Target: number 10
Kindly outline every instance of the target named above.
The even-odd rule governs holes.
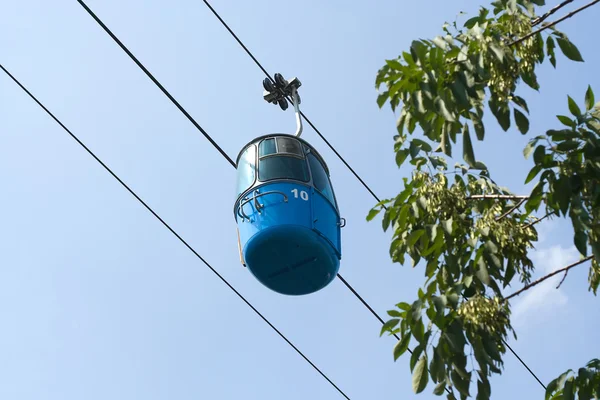
[[[300,198],[305,201],[308,201],[309,197],[307,192],[303,190],[301,191],[300,192]],[[294,195],[295,198],[298,198],[298,189],[292,189],[291,191]]]

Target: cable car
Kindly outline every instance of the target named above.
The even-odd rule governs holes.
[[[340,216],[327,165],[315,148],[299,137],[302,131],[302,122],[299,110],[300,97],[297,92],[300,82],[295,78],[288,82],[279,74],[275,74],[275,83],[268,78],[263,82],[265,100],[273,104],[278,104],[283,111],[288,107],[286,96],[291,95],[296,114],[297,128],[295,135],[279,133],[265,135],[254,139],[243,147],[236,160],[237,176],[237,197],[234,207],[234,214],[237,225],[238,243],[241,263],[265,286],[278,293],[289,295],[305,295],[321,290],[335,278],[340,267],[341,253],[341,229],[346,223]]]

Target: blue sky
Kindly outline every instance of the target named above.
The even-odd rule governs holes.
[[[336,399],[342,397],[138,203],[6,76],[0,75],[0,222],[0,399],[40,399]],[[4,2],[0,16],[0,61],[337,384],[354,400],[380,397],[432,399],[431,388],[419,396],[412,395],[408,360],[392,361],[393,338],[379,338],[380,325],[338,280],[317,294],[287,298],[263,288],[239,263],[233,213],[235,171],[75,1],[28,1]],[[382,198],[397,194],[409,169],[396,169],[392,147],[396,121],[390,109],[378,110],[373,77],[386,58],[394,58],[416,38],[431,38],[460,11],[477,13],[477,2],[365,2],[319,1],[294,2],[221,0],[212,4],[269,71],[301,78],[302,109],[328,139]],[[252,138],[270,132],[294,132],[294,116],[262,101],[262,74],[200,0],[110,2],[91,0],[87,3],[227,152],[232,157]],[[587,266],[574,270],[559,291],[550,282],[531,291],[512,304],[519,336],[511,345],[545,382],[600,355],[598,298],[587,292]],[[308,126],[303,134],[328,161],[342,215],[348,222],[342,233],[343,257],[340,272],[382,316],[400,300],[413,300],[424,270],[390,263],[388,254],[389,236],[382,233],[378,222],[365,223],[365,215],[376,202]],[[557,71],[546,65],[540,69],[541,92],[522,89],[532,112],[531,135],[559,125],[553,115],[567,113],[566,94],[581,102],[588,83],[600,94],[594,24],[600,17],[599,6],[560,25],[581,50],[586,63],[576,64],[559,55]],[[531,167],[521,154],[526,141],[515,129],[505,132],[489,125],[485,142],[473,144],[498,181],[522,194],[523,170]],[[534,258],[541,274],[576,260],[568,223],[556,221],[544,225]],[[542,398],[543,390],[511,355],[506,354],[506,374],[493,379],[492,398]]]

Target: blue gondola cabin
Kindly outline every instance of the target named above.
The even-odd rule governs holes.
[[[254,139],[243,148],[237,158],[237,198],[234,209],[234,213],[238,228],[238,242],[241,261],[262,284],[276,292],[289,295],[302,295],[315,292],[327,286],[335,277],[339,269],[341,256],[340,219],[337,203],[330,181],[328,168],[319,153],[307,142],[292,135],[282,134],[271,134]]]

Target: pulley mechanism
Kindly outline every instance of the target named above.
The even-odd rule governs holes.
[[[298,93],[298,89],[301,85],[301,82],[295,77],[288,81],[279,73],[275,73],[273,81],[270,77],[263,80],[263,86],[265,90],[263,93],[264,100],[271,104],[278,105],[284,112],[288,107],[288,101],[287,96],[291,97],[291,101],[294,106],[296,116],[297,128],[295,136],[299,137],[302,131],[302,122],[300,114],[299,105],[301,101],[300,97]]]

